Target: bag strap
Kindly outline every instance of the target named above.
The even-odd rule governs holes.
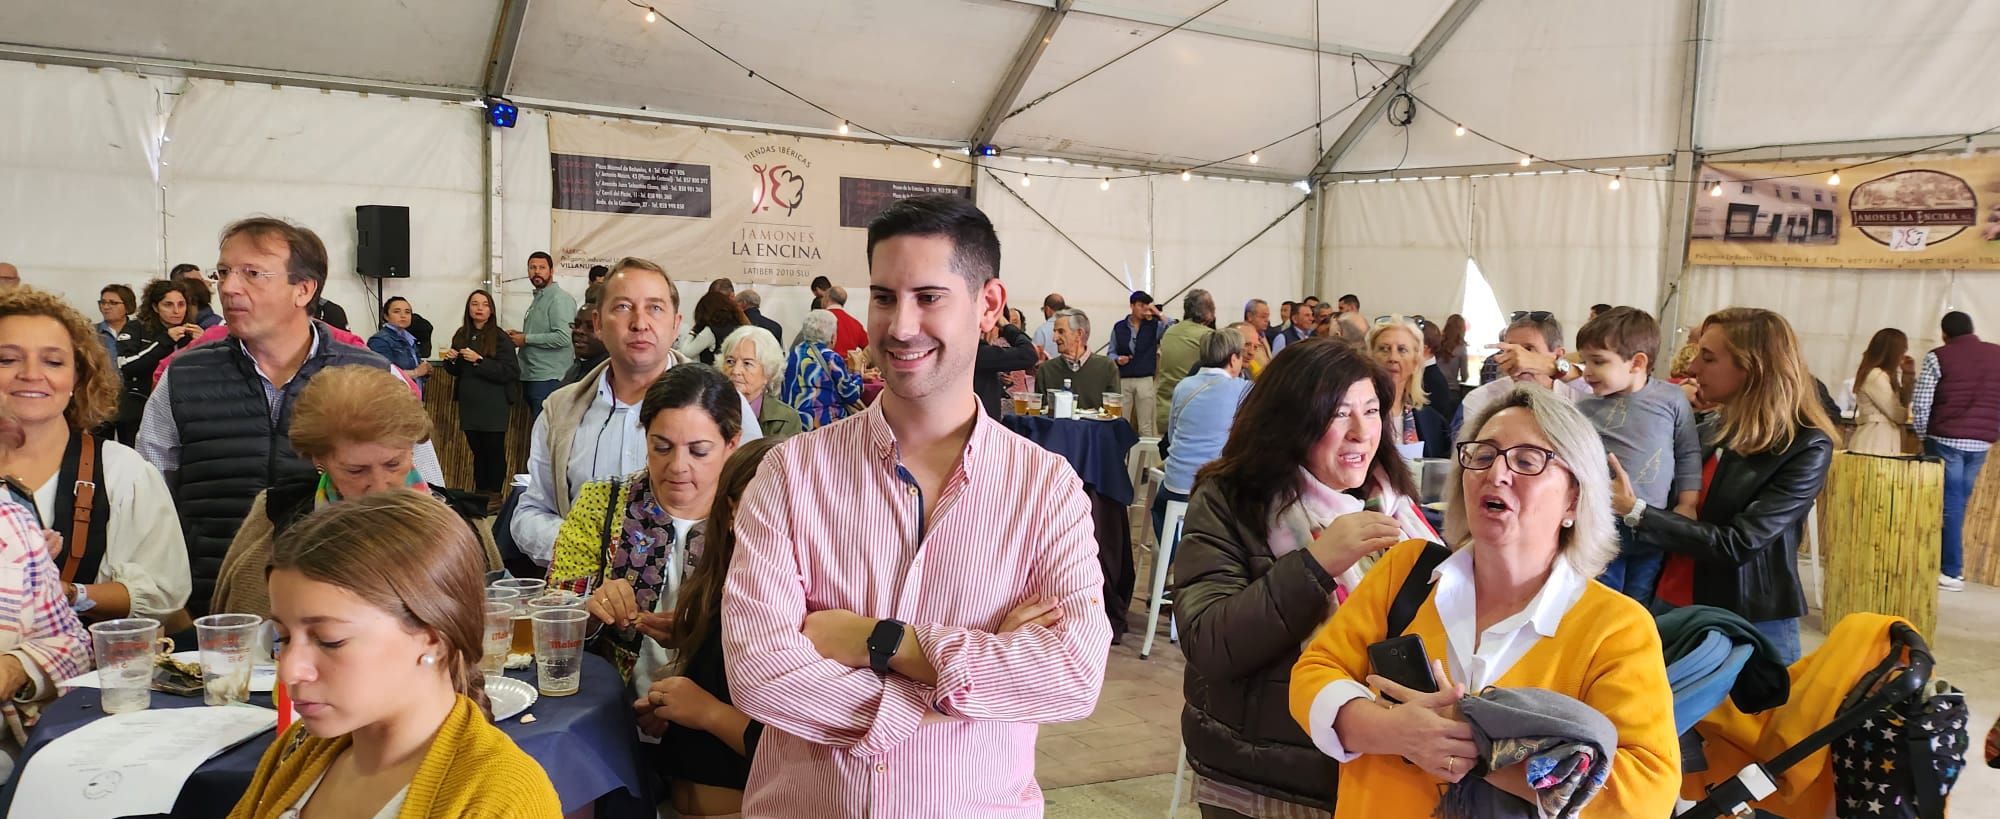
[[[1179,409],[1173,410],[1170,414],[1168,429],[1172,429],[1177,425],[1179,415],[1189,406],[1204,392],[1219,382],[1214,380],[1210,380],[1192,393]]]
[[[1440,544],[1432,542],[1426,542],[1422,553],[1399,589],[1390,607],[1387,619],[1388,630],[1385,639],[1399,637],[1406,630],[1432,589],[1433,583],[1431,577],[1439,565],[1451,555],[1451,550]]]
[[[87,431],[80,433],[80,444],[77,448],[75,478],[72,488],[72,503],[71,528],[68,540],[69,555],[60,572],[61,582],[66,586],[73,583],[87,551],[91,528],[92,513],[97,492],[94,471],[97,447],[94,436]]]
[[[618,525],[619,517],[619,500],[623,478],[615,477],[610,480],[609,494],[602,526],[604,539],[600,549],[596,586],[601,587],[605,583],[608,567],[608,558],[615,546],[617,534],[621,530]]]

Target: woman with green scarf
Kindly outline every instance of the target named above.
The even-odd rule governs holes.
[[[413,446],[431,437],[430,416],[407,386],[390,371],[355,364],[323,370],[299,393],[288,437],[295,452],[314,463],[317,474],[304,479],[279,483],[259,493],[224,558],[211,603],[210,613],[244,613],[271,616],[266,577],[274,538],[315,509],[381,491],[406,490],[430,496],[459,513],[484,546],[489,570],[500,568],[500,558],[489,533],[473,520],[484,510],[478,502],[455,502],[438,488],[427,485],[413,465]]]

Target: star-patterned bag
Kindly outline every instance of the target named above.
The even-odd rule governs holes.
[[[1860,726],[1832,744],[1832,766],[1835,779],[1835,812],[1838,817],[1897,817],[1901,819],[1937,819],[1944,816],[1945,799],[1962,771],[1969,748],[1968,711],[1962,691],[1936,680],[1922,692],[1863,721]]]

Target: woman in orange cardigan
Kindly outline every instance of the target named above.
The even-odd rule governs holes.
[[[1366,647],[1385,638],[1390,605],[1425,546],[1412,540],[1392,549],[1305,649],[1290,678],[1291,713],[1322,751],[1342,763],[1336,807],[1338,817],[1430,816],[1446,784],[1462,779],[1478,757],[1470,725],[1457,712],[1458,697],[1487,688],[1540,688],[1574,698],[1604,714],[1618,731],[1609,779],[1582,815],[1609,817],[1670,816],[1680,778],[1680,762],[1661,645],[1652,619],[1640,605],[1592,580],[1616,553],[1609,499],[1607,458],[1597,434],[1582,414],[1543,388],[1522,385],[1469,424],[1467,440],[1457,445],[1458,470],[1449,492],[1445,539],[1460,546],[1431,575],[1435,586],[1404,633],[1421,636],[1442,692],[1420,695],[1372,674]],[[1503,791],[1533,801],[1520,765],[1490,773],[1487,780]],[[1403,701],[1399,706],[1377,699],[1370,686]]]

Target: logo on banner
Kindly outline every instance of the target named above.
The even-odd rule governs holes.
[[[758,179],[750,213],[754,215],[780,209],[787,218],[793,217],[803,203],[806,189],[806,179],[801,171],[811,167],[811,162],[799,151],[788,146],[762,146],[744,155]]]
[[[1849,206],[1853,225],[1869,238],[1894,250],[1919,250],[1954,237],[1976,223],[1977,203],[1973,187],[1957,175],[1932,170],[1910,170],[1892,174],[1857,185],[1850,195]]]

